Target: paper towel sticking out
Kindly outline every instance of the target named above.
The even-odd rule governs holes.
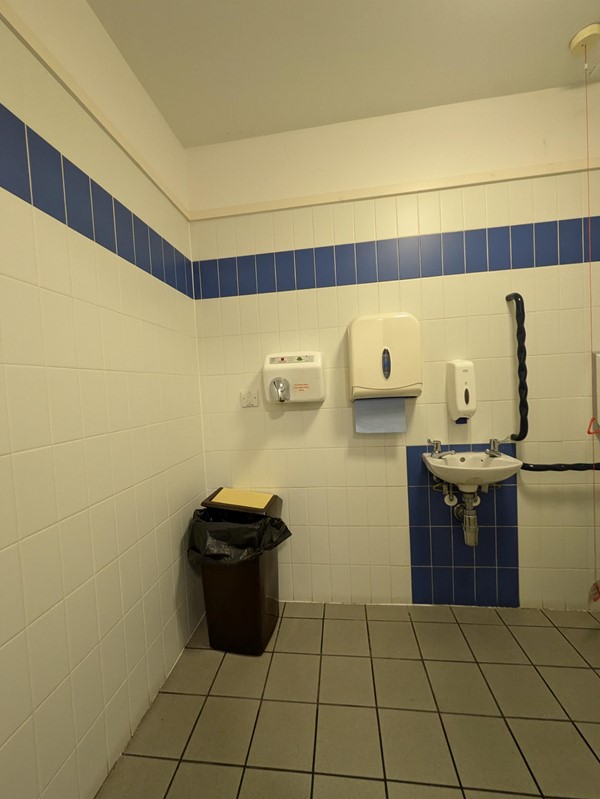
[[[402,433],[406,431],[405,399],[400,397],[386,397],[384,398],[373,398],[356,400],[352,403],[354,407],[355,429],[357,433]]]

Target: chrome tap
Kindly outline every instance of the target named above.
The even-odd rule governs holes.
[[[432,447],[432,457],[438,459],[444,458],[449,455],[455,454],[454,450],[441,451],[442,444],[440,440],[435,440],[427,439],[427,443]]]
[[[502,453],[499,450],[499,440],[492,437],[489,441],[489,448],[485,450],[485,454],[491,457],[501,457]]]

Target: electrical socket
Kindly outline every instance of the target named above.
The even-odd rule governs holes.
[[[258,407],[259,403],[257,390],[241,391],[240,394],[241,407]]]

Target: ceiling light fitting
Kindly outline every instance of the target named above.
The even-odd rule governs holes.
[[[596,22],[589,25],[583,28],[574,35],[569,43],[569,47],[572,53],[578,52],[600,40],[600,23]]]

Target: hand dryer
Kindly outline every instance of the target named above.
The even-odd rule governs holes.
[[[263,364],[263,382],[266,399],[272,403],[319,402],[325,400],[325,393],[322,356],[320,352],[297,351],[277,353],[267,355]]]

